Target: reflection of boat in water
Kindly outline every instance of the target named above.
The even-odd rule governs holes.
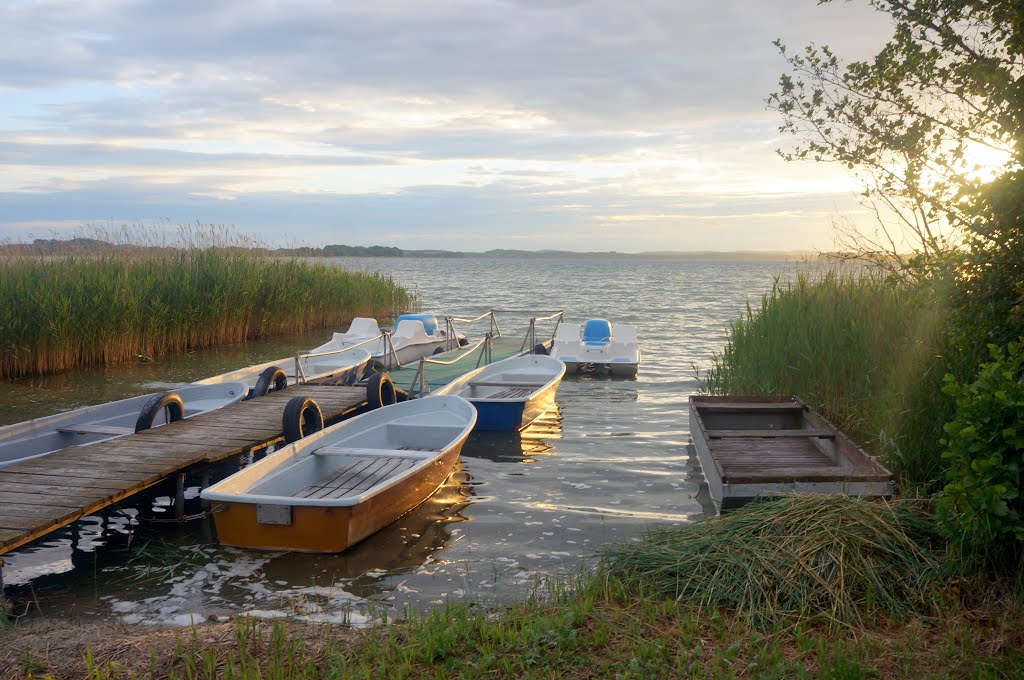
[[[464,458],[482,458],[501,463],[532,463],[543,457],[557,455],[555,442],[562,438],[562,415],[557,403],[528,427],[517,433],[496,431],[476,431],[471,435],[462,452]]]
[[[320,575],[326,575],[329,584],[342,580],[352,580],[344,585],[344,590],[359,597],[370,597],[392,588],[381,583],[386,578],[411,572],[430,562],[434,556],[457,540],[455,527],[468,519],[462,512],[473,502],[475,484],[469,474],[462,471],[460,464],[446,482],[436,493],[397,521],[372,535],[343,553],[333,554],[313,554],[287,553],[272,557],[262,569],[268,582],[284,582],[295,587],[314,581],[321,586]]]

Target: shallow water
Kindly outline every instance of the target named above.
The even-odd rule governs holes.
[[[167,520],[170,488],[127,501],[103,517],[90,517],[8,555],[3,574],[10,595],[33,616],[118,617],[127,622],[174,624],[243,612],[358,624],[451,600],[496,604],[521,600],[546,579],[570,575],[591,562],[600,544],[637,538],[646,527],[690,522],[704,517],[708,507],[699,495],[700,473],[686,453],[689,431],[685,399],[699,388],[696,375],[723,346],[728,324],[771,287],[774,276],[793,268],[785,263],[596,260],[394,259],[337,259],[338,266],[388,273],[419,292],[424,310],[472,317],[488,309],[540,310],[565,309],[569,320],[600,317],[637,326],[644,359],[636,380],[568,376],[558,389],[557,408],[519,435],[495,433],[474,434],[464,448],[460,468],[437,494],[395,523],[342,555],[324,556],[239,550],[217,546],[211,519],[198,517],[181,525]],[[7,385],[0,398],[0,424],[156,389],[288,354],[324,341],[321,334],[259,343],[97,371],[84,371]],[[523,335],[528,315],[498,314],[505,335]],[[191,486],[186,511],[201,515],[196,486]],[[245,461],[230,461],[217,470],[228,474]],[[483,331],[463,328],[471,337]]]

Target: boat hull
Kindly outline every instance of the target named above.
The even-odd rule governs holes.
[[[597,362],[592,362],[570,361],[562,360],[566,365],[567,373],[576,374],[587,374],[628,377],[637,376],[639,364],[635,363],[621,363],[611,362],[607,363]]]
[[[519,401],[479,400],[469,399],[477,410],[478,416],[476,430],[489,431],[518,431],[527,427],[553,407],[558,384],[549,387],[527,400]]]
[[[257,513],[257,503],[216,501],[212,505],[217,537],[222,544],[245,548],[280,550],[314,553],[334,553],[343,551],[392,523],[429,498],[448,478],[458,461],[463,443],[459,443],[406,480],[356,505],[348,506],[278,506],[290,508],[290,525],[260,523]]]

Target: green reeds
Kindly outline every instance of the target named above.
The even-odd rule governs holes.
[[[943,423],[950,415],[950,402],[940,391],[946,368],[942,347],[946,309],[940,291],[931,286],[894,281],[868,269],[857,275],[830,271],[815,279],[802,274],[789,283],[776,282],[771,292],[763,296],[759,308],[748,307],[746,316],[732,324],[728,343],[703,379],[703,389],[713,394],[794,394],[809,403],[876,456],[881,454],[904,486],[933,485],[942,472],[939,444]]]
[[[616,588],[644,598],[668,598],[691,606],[728,609],[757,623],[775,623],[787,616],[823,616],[833,624],[860,625],[864,615],[878,611],[887,615],[925,612],[931,603],[932,588],[939,564],[927,547],[933,537],[926,522],[908,502],[887,504],[840,496],[790,495],[754,503],[707,521],[676,528],[660,528],[649,531],[640,542],[614,545],[604,549],[597,577]]]
[[[260,337],[342,326],[356,316],[387,316],[411,306],[410,294],[385,275],[343,271],[333,266],[292,259],[272,259],[245,248],[219,247],[188,247],[184,248],[117,248],[50,256],[0,256],[0,379],[129,361],[133,359],[245,341]]]

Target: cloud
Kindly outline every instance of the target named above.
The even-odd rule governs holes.
[[[623,205],[660,218],[632,224],[667,225],[678,200],[716,205],[718,218],[740,224],[728,205],[749,211],[752,223],[790,215],[777,207],[756,211],[754,203],[804,205],[803,223],[819,223],[820,212],[800,202],[801,190],[816,207],[850,190],[839,173],[781,165],[775,156],[777,120],[762,103],[784,65],[769,42],[778,36],[795,45],[813,39],[833,42],[841,54],[867,55],[885,38],[885,21],[862,5],[787,0],[765,3],[752,0],[436,0],[382,0],[374,3],[114,0],[82,4],[57,0],[17,0],[7,5],[0,29],[0,87],[6,102],[0,117],[0,222],[170,219],[229,223],[272,233],[291,223],[301,239],[336,241],[339,225],[356,225],[348,238],[395,233],[420,241],[467,229],[501,238],[528,233],[548,236],[557,225],[565,242],[581,242],[590,229],[605,229],[593,212],[560,208],[567,204]],[[686,213],[656,233],[674,250],[705,229],[708,220]],[[618,249],[632,249],[625,233]],[[629,223],[626,214],[608,224]]]

